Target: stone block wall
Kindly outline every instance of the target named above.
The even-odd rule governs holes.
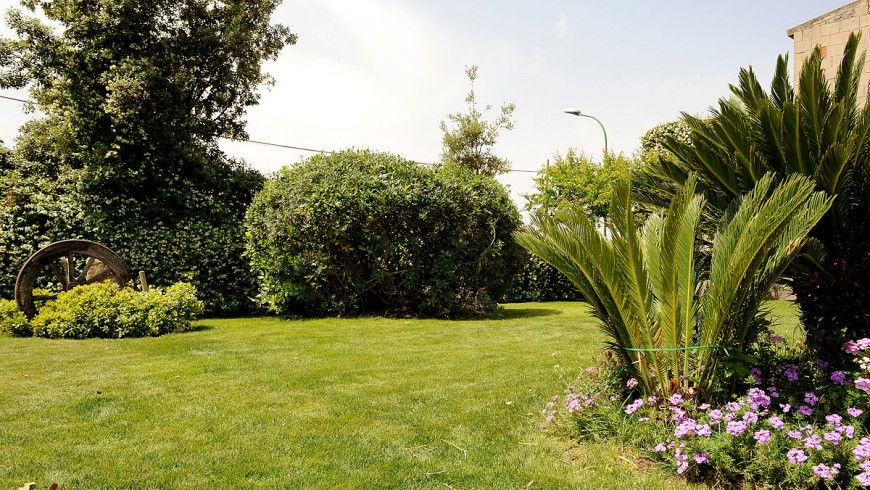
[[[870,0],[858,0],[788,30],[786,34],[794,40],[793,62],[794,82],[796,90],[801,68],[806,59],[817,45],[821,47],[823,58],[822,64],[827,80],[831,83],[835,80],[838,68],[842,60],[843,50],[851,32],[862,31],[862,38],[859,44],[859,52],[870,50]],[[870,78],[870,54],[868,54],[868,61],[865,65],[862,76],[862,86],[866,86]],[[866,101],[866,90],[860,90],[859,95],[859,104],[863,105]]]

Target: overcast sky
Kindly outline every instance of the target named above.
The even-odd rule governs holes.
[[[847,3],[842,0],[623,1],[551,0],[528,1],[416,0],[284,0],[273,19],[290,27],[299,37],[298,45],[287,47],[276,62],[266,66],[277,82],[247,114],[250,139],[318,149],[369,148],[393,152],[420,162],[437,162],[441,148],[440,122],[449,113],[465,110],[464,98],[469,86],[463,70],[469,65],[478,65],[477,103],[493,105],[492,118],[502,103],[515,102],[515,130],[502,134],[495,152],[509,159],[515,169],[537,170],[557,151],[562,153],[571,146],[599,156],[604,144],[601,128],[593,120],[563,114],[565,107],[577,107],[603,121],[611,149],[629,154],[638,148],[640,135],[656,124],[678,118],[680,112],[703,113],[728,91],[728,84],[735,82],[739,68],[751,65],[768,86],[777,55],[793,51],[786,30]],[[222,148],[267,173],[305,157],[308,153],[227,141]],[[17,103],[0,99],[0,139],[11,146],[19,125],[28,117]],[[534,174],[517,172],[500,177],[516,196],[530,191]],[[0,0],[3,12],[18,1]],[[22,92],[0,91],[4,95],[27,96]]]

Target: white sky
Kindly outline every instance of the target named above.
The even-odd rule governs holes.
[[[599,156],[604,144],[601,129],[593,120],[562,114],[565,107],[577,107],[603,121],[611,149],[631,154],[639,145],[639,136],[656,124],[678,118],[680,112],[703,113],[735,83],[739,67],[753,66],[766,86],[770,81],[776,56],[793,50],[785,30],[847,3],[843,0],[626,1],[552,0],[530,1],[412,0],[285,0],[273,18],[300,36],[297,45],[285,48],[277,62],[267,65],[277,84],[264,94],[260,105],[247,111],[250,139],[327,150],[355,147],[389,151],[420,162],[437,162],[441,148],[440,122],[449,113],[464,111],[468,84],[463,68],[478,64],[477,102],[493,105],[492,118],[503,102],[515,102],[515,130],[502,134],[495,153],[508,158],[516,169],[538,170],[554,152],[574,147]],[[266,173],[303,158],[311,153],[227,141],[221,148]],[[0,99],[0,139],[10,146],[21,123],[33,115],[23,114],[19,103]],[[519,194],[531,191],[533,174],[516,172],[500,177],[521,205]],[[0,10],[18,4],[13,0],[0,0]],[[0,94],[21,97],[27,93],[5,90]]]

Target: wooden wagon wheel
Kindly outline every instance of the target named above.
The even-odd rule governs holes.
[[[110,249],[100,244],[86,240],[73,239],[55,242],[38,250],[27,259],[18,274],[14,291],[15,300],[18,307],[29,319],[36,314],[36,302],[56,299],[58,292],[70,290],[76,286],[111,280],[121,286],[126,285],[131,279],[131,275],[124,261]],[[47,294],[34,294],[34,288],[45,285],[52,291]],[[50,272],[51,276],[45,273]]]

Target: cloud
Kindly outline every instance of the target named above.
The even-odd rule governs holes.
[[[566,13],[561,13],[556,23],[556,28],[560,39],[564,39],[566,37],[568,28],[568,21]]]

